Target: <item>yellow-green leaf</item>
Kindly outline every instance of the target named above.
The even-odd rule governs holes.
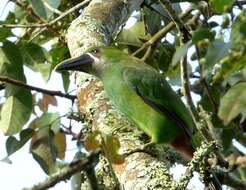
[[[57,157],[61,159],[64,159],[65,158],[66,142],[66,137],[65,133],[64,133],[60,131],[56,133],[54,139],[55,146],[57,151]]]
[[[242,114],[245,118],[246,114],[246,82],[242,82],[237,84],[230,89],[228,91],[222,98],[220,104],[218,116],[222,119],[225,125],[229,124],[229,122],[230,122],[240,114]]]
[[[23,126],[28,120],[30,116],[32,109],[32,97],[30,91],[22,90],[15,96],[9,96],[6,100],[1,110],[0,130],[4,132],[7,135],[12,135],[17,133],[20,132]]]

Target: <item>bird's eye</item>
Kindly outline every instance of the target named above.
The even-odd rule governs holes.
[[[100,52],[100,49],[98,48],[96,48],[92,50],[91,53],[96,54]]]

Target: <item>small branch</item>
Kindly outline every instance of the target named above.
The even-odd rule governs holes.
[[[62,15],[63,13],[57,9],[53,8],[47,1],[43,1],[43,2],[46,7],[47,8],[51,11],[59,15]]]
[[[0,24],[0,28],[40,28],[47,27],[48,25],[48,23],[43,23],[45,24],[27,24],[29,25],[21,24]]]
[[[195,45],[195,49],[197,56],[197,58],[200,70],[200,80],[204,86],[207,93],[209,99],[213,106],[214,112],[217,113],[218,113],[218,105],[214,97],[213,96],[213,95],[205,78],[204,79],[203,70],[203,66],[200,61],[201,58],[200,51],[197,45]]]
[[[15,0],[17,1],[13,1],[14,3],[26,11],[26,13],[39,23],[47,24],[47,22],[41,17],[36,14],[33,10],[33,9],[30,8],[26,3],[19,0]],[[51,26],[47,25],[47,27],[48,31],[52,33],[56,36],[61,36],[59,32],[58,31],[53,29]]]
[[[189,31],[183,22],[180,18],[176,13],[172,6],[170,1],[168,0],[159,0],[160,6],[161,4],[163,8],[166,9],[171,19],[172,19],[181,35],[183,37],[182,42],[185,43],[190,40],[191,36],[190,32]]]
[[[17,80],[4,76],[0,76],[0,81],[15,85],[16,86],[18,86],[29,90],[33,90],[39,92],[53,96],[57,96],[69,99],[73,101],[77,98],[76,96],[62,93],[61,91],[55,91],[44,89],[37,87],[32,86],[25,83],[21,81]]]
[[[80,160],[73,162],[59,171],[59,172],[52,175],[46,180],[30,188],[25,188],[22,190],[45,190],[56,185],[58,183],[64,180],[68,179],[75,174],[82,171],[86,171],[90,168],[95,166],[95,165],[98,161],[98,157],[100,153],[101,155],[101,151],[97,151],[95,152],[90,154],[86,159]]]
[[[187,60],[187,55],[186,55],[182,57],[180,62],[181,70],[181,76],[182,86],[184,93],[184,95],[187,101],[189,110],[195,123],[196,125],[199,119],[198,112],[197,114],[196,108],[192,99],[190,87],[188,70],[187,65],[188,65]],[[159,2],[167,11],[170,17],[173,21],[180,33],[181,37],[181,44],[185,44],[186,43],[190,40],[191,36],[191,35],[185,25],[179,17],[177,16],[175,11],[172,6],[170,1],[168,0],[159,0]]]
[[[185,57],[182,57],[180,62],[181,68],[180,66],[181,72],[181,81],[184,95],[186,99],[188,106],[190,112],[192,116],[194,121],[197,123],[199,119],[199,117],[195,106],[192,99],[190,85],[189,81],[189,77],[187,65],[187,55],[183,56]]]
[[[30,24],[26,25],[20,24],[1,24],[0,27],[1,28],[5,27],[8,28],[45,28],[50,26],[54,24],[65,17],[73,12],[78,9],[79,9],[84,6],[88,4],[91,0],[86,0],[82,2],[71,8],[53,20],[47,23],[43,19],[39,18],[37,19],[43,23],[39,24]],[[20,4],[17,5],[19,5],[24,8],[24,5]],[[44,29],[41,31],[46,30]]]
[[[216,169],[215,172],[218,177],[223,183],[224,184],[234,188],[238,190],[245,190],[246,188],[246,182],[238,179],[234,176],[229,173],[224,171],[220,169]]]
[[[48,26],[50,26],[54,24],[58,21],[65,17],[66,16],[70,14],[76,10],[81,8],[89,3],[92,0],[84,0],[84,1],[78,4],[67,11],[63,14],[59,16],[55,19],[48,23],[47,22]],[[47,28],[43,28],[35,34],[29,41],[29,42],[36,38],[39,35]]]
[[[76,10],[81,8],[87,5],[91,0],[86,0],[82,1],[81,3],[79,3],[65,12],[61,15],[56,18],[50,22],[49,21],[49,25],[52,25],[63,18],[70,14]]]
[[[172,30],[175,26],[176,25],[172,22],[169,23],[162,29],[155,34],[146,42],[137,50],[131,55],[135,56],[136,55],[146,48],[153,45],[155,43],[159,40],[166,34]],[[185,12],[180,14],[180,18],[182,19],[188,16],[194,9],[193,7],[189,7]]]
[[[151,46],[149,46],[146,51],[144,55],[141,59],[143,62],[146,61],[146,60],[149,56],[151,53]]]

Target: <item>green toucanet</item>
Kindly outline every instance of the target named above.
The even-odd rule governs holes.
[[[117,49],[113,48],[100,48],[92,52],[84,54],[76,58],[68,60],[58,65],[56,69],[58,71],[71,70],[85,72],[96,76],[103,82],[104,88],[108,96],[116,107],[129,118],[142,130],[149,136],[150,136],[153,143],[167,143],[183,154],[186,159],[191,159],[193,155],[194,149],[192,143],[192,131],[194,127],[194,124],[189,112],[180,98],[172,89],[165,79],[165,77],[153,68],[140,60]]]
[[[188,160],[192,158],[194,152],[193,135],[194,124],[191,115],[180,98],[172,89],[165,79],[165,77],[153,68],[142,61],[115,48],[100,48],[73,59],[67,60],[58,65],[56,69],[58,71],[72,70],[85,72],[93,75],[97,77],[103,82],[104,88],[108,96],[116,107],[137,125],[142,130],[149,136],[150,136],[153,143],[166,143],[170,145],[183,155]],[[217,178],[213,177],[212,179],[211,188],[221,190],[221,186]]]

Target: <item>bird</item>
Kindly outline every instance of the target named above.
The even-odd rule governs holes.
[[[75,58],[66,60],[56,67],[56,71],[60,72],[69,70],[74,71],[79,71],[91,74],[95,76],[101,80],[107,95],[117,109],[133,122],[140,129],[150,137],[152,143],[164,143],[169,145],[178,151],[186,160],[190,160],[193,156],[195,149],[193,138],[194,128],[194,122],[188,110],[185,105],[166,80],[165,76],[152,67],[141,60],[125,52],[114,47],[104,47],[102,48],[96,48]]]
[[[196,147],[198,146],[194,139],[195,125],[191,115],[189,111],[181,99],[172,88],[167,81],[164,75],[140,59],[114,47],[103,47],[99,48],[95,48],[75,58],[69,59],[62,62],[56,66],[55,70],[59,72],[66,71],[78,71],[87,73],[95,76],[101,80],[107,95],[115,107],[136,125],[140,129],[150,137],[152,143],[161,143],[168,144],[176,150],[188,161],[192,159]],[[209,188],[222,190],[221,185],[216,175],[213,175],[209,184]]]

